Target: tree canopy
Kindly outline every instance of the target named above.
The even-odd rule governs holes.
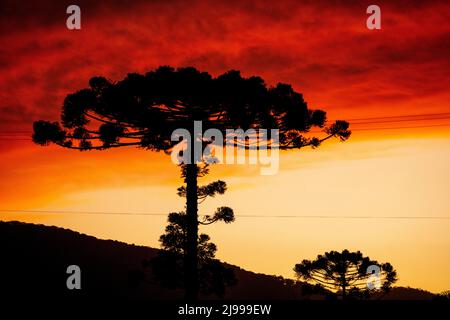
[[[33,141],[38,144],[45,145],[52,143],[68,148],[83,150],[99,150],[123,146],[135,146],[158,151],[169,151],[177,142],[171,141],[171,133],[178,128],[191,128],[194,120],[201,121],[204,129],[215,128],[221,130],[230,129],[279,129],[279,148],[285,149],[300,148],[308,145],[315,147],[328,138],[335,137],[345,140],[351,135],[346,121],[339,120],[326,127],[326,113],[321,110],[310,110],[302,95],[293,90],[290,85],[281,83],[274,86],[267,86],[263,79],[257,76],[243,77],[239,71],[231,70],[216,77],[191,67],[175,69],[169,66],[163,66],[144,74],[130,73],[123,80],[115,82],[99,76],[92,77],[89,82],[89,87],[66,96],[62,107],[61,122],[38,121],[34,123]],[[322,128],[325,134],[323,137],[307,137],[303,134],[315,126]]]

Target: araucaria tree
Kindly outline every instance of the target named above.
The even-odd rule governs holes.
[[[165,233],[160,238],[160,242],[163,250],[154,258],[150,262],[155,280],[164,286],[170,288],[180,288],[185,287],[186,276],[184,276],[183,259],[187,246],[187,216],[185,211],[170,213],[168,217],[168,224],[165,229]],[[218,296],[223,296],[225,292],[226,287],[235,284],[236,280],[232,269],[226,267],[219,261],[215,259],[216,245],[210,241],[210,237],[206,234],[198,234],[198,246],[197,255],[200,292],[204,294],[214,294]],[[221,221],[225,223],[230,223],[235,220],[233,210],[228,207],[218,207],[213,215],[205,215],[198,223],[202,225],[207,225]],[[213,197],[217,194],[223,194],[226,190],[226,183],[219,180],[198,188],[198,197],[202,202],[208,197]],[[181,196],[186,196],[185,186],[178,188],[178,194]],[[206,174],[206,169],[204,168],[201,175]]]
[[[38,121],[34,123],[33,142],[42,145],[54,143],[62,147],[80,150],[101,150],[129,146],[170,153],[178,141],[172,141],[171,136],[175,129],[186,129],[196,141],[201,139],[194,128],[194,121],[202,121],[202,131],[214,128],[223,132],[224,140],[234,140],[234,136],[227,136],[226,129],[279,129],[279,141],[274,148],[285,149],[299,149],[307,146],[316,147],[325,140],[336,137],[343,141],[350,137],[349,123],[339,120],[326,127],[326,112],[319,110],[310,110],[300,93],[295,92],[290,85],[280,83],[273,87],[268,87],[260,77],[243,78],[238,71],[229,71],[217,77],[191,67],[175,69],[171,67],[164,66],[143,75],[134,73],[128,75],[122,81],[114,82],[102,77],[92,77],[89,82],[89,87],[69,95],[65,98],[61,115],[61,122]],[[193,151],[193,142],[187,150],[190,159],[185,168],[186,218],[186,234],[187,240],[185,257],[186,299],[195,300],[197,296],[199,287],[197,262],[198,238],[198,193],[197,178],[200,169],[198,165],[203,159]],[[324,137],[314,137],[306,135],[313,126],[323,129]],[[246,140],[239,147],[248,148],[251,141]],[[272,139],[267,135],[268,146]],[[207,144],[213,141],[201,141]]]
[[[341,252],[333,251],[327,252],[323,255],[318,255],[315,261],[304,260],[300,263],[295,265],[294,270],[298,278],[312,284],[333,292],[339,295],[344,299],[348,297],[368,297],[372,293],[379,292],[379,290],[386,292],[390,290],[392,284],[397,281],[397,274],[390,263],[380,263],[367,257],[364,257],[360,251],[354,252],[344,250]]]

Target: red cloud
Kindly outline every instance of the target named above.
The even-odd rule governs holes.
[[[361,117],[373,115],[401,114],[407,104],[414,105],[421,113],[419,101],[426,100],[428,104],[422,108],[438,112],[449,108],[443,104],[443,98],[448,98],[450,42],[450,19],[444,12],[450,12],[450,4],[440,1],[420,2],[379,2],[382,12],[382,31],[370,31],[365,28],[366,6],[354,1],[306,1],[281,1],[274,3],[259,1],[194,2],[172,1],[147,2],[111,1],[108,5],[86,1],[79,1],[82,14],[82,31],[68,31],[65,26],[65,6],[57,1],[44,1],[37,4],[9,1],[3,4],[0,22],[3,33],[0,38],[4,44],[0,52],[1,87],[0,100],[0,131],[29,130],[33,121],[42,118],[58,119],[61,104],[66,94],[85,86],[92,75],[103,75],[114,80],[122,78],[127,72],[144,72],[159,65],[170,64],[176,66],[192,65],[216,74],[232,68],[241,70],[245,75],[260,74],[271,84],[279,81],[291,83],[302,92],[311,104],[332,111],[334,117],[357,115]]]

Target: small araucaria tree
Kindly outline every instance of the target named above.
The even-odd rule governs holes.
[[[397,281],[397,274],[390,263],[380,263],[367,257],[364,257],[360,251],[354,252],[344,250],[341,252],[333,251],[327,252],[323,255],[318,255],[315,261],[304,260],[300,263],[295,265],[294,270],[298,278],[312,284],[335,293],[344,299],[348,297],[369,297],[372,293],[379,292],[379,290],[386,292],[390,290],[392,284]]]
[[[170,288],[184,288],[186,280],[183,258],[186,254],[187,242],[187,217],[186,212],[181,212],[169,213],[168,224],[165,229],[165,233],[160,238],[160,242],[163,250],[154,258],[150,260],[155,280],[164,286]],[[210,237],[206,234],[198,234],[198,244],[197,255],[200,292],[204,294],[214,294],[221,297],[225,292],[225,288],[236,283],[233,270],[224,266],[221,262],[215,259],[216,245],[210,241]],[[225,223],[230,223],[235,220],[233,210],[228,207],[218,207],[212,216],[206,215],[197,222],[201,225],[207,225],[221,221]],[[226,190],[226,183],[219,180],[198,188],[198,198],[203,200],[209,197],[213,197],[217,194],[223,194]],[[178,189],[179,196],[186,196],[186,191],[184,186]]]
[[[102,77],[92,77],[89,82],[89,87],[66,96],[61,113],[61,122],[38,121],[34,123],[33,142],[42,145],[53,143],[65,148],[81,150],[101,150],[129,146],[170,153],[179,141],[172,141],[172,133],[177,129],[186,129],[194,139],[199,139],[193,122],[201,121],[203,131],[213,128],[223,132],[224,140],[234,140],[235,136],[227,136],[227,129],[256,129],[279,129],[279,140],[275,147],[281,149],[299,149],[307,146],[316,147],[325,140],[336,137],[343,141],[350,137],[348,122],[339,120],[326,127],[326,113],[321,110],[313,110],[309,109],[301,94],[294,91],[290,85],[280,83],[273,87],[268,87],[260,77],[242,77],[239,71],[230,71],[216,77],[191,67],[175,69],[166,65],[143,75],[134,73],[128,75],[122,81],[114,82]],[[188,151],[190,162],[184,167],[186,202],[186,232],[187,242],[185,255],[186,297],[190,300],[196,300],[199,287],[197,262],[198,238],[198,194],[197,177],[200,170],[198,164],[204,160],[193,151],[194,142]],[[305,136],[313,126],[323,129],[323,137]],[[246,140],[240,147],[247,148],[252,141]],[[267,136],[267,144],[270,145],[271,137]],[[207,144],[213,141],[200,141]]]

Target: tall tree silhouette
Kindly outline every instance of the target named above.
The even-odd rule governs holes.
[[[390,263],[380,263],[367,257],[364,257],[360,251],[354,252],[350,252],[346,249],[341,252],[333,251],[327,252],[323,255],[318,255],[315,261],[304,260],[300,263],[295,265],[294,270],[298,278],[341,295],[343,299],[349,296],[369,296],[371,292],[376,292],[376,290],[371,291],[367,285],[376,276],[379,281],[379,288],[385,292],[389,291],[392,284],[397,281],[397,274]],[[378,274],[373,273],[369,266],[378,266],[380,269]],[[374,282],[372,289],[377,289]]]
[[[319,110],[310,110],[300,93],[295,92],[290,85],[280,83],[273,87],[268,87],[260,77],[242,77],[239,71],[231,70],[217,77],[190,67],[175,69],[168,66],[162,66],[143,75],[134,73],[128,74],[122,81],[114,82],[102,77],[92,77],[89,82],[89,87],[66,96],[62,109],[61,122],[35,121],[34,126],[33,142],[42,145],[54,143],[62,147],[81,150],[102,150],[119,147],[134,146],[150,150],[170,152],[177,143],[171,140],[171,136],[175,129],[185,128],[195,140],[194,121],[202,121],[202,129],[215,128],[223,132],[225,141],[234,140],[234,136],[227,136],[226,129],[279,129],[279,141],[275,148],[286,149],[298,149],[308,146],[317,147],[322,142],[335,136],[344,141],[350,137],[349,124],[345,121],[339,120],[326,127],[326,112]],[[188,153],[191,161],[184,167],[187,223],[187,243],[185,261],[187,282],[186,287],[186,298],[195,301],[198,291],[197,256],[198,234],[198,194],[197,177],[200,170],[198,163],[202,161],[201,156],[196,155],[191,144]],[[323,128],[324,137],[304,136],[313,127]],[[249,148],[250,141],[246,140],[240,147]],[[271,137],[267,136],[267,144],[270,145]],[[202,141],[209,144],[213,141]]]

